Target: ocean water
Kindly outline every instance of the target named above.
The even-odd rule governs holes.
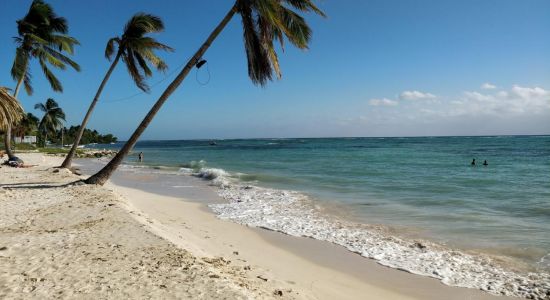
[[[173,172],[174,176],[195,175],[216,186],[227,203],[210,206],[220,217],[251,226],[257,226],[300,236],[307,236],[336,243],[364,256],[376,259],[382,264],[441,279],[445,284],[480,288],[496,294],[542,297],[550,290],[550,161],[550,136],[488,136],[482,137],[345,138],[216,140],[214,145],[209,141],[144,141],[137,144],[124,169],[148,168]],[[138,152],[144,152],[145,163],[136,162]],[[469,165],[475,157],[478,165]],[[481,165],[485,159],[489,166]]]

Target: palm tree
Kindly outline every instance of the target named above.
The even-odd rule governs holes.
[[[10,124],[16,123],[20,121],[23,115],[23,109],[20,104],[15,97],[9,94],[8,89],[4,87],[0,87],[0,130],[11,130]],[[8,152],[8,148],[6,148],[6,152]]]
[[[144,118],[130,138],[112,160],[103,168],[84,182],[91,184],[104,184],[128,154],[161,107],[169,97],[179,86],[191,70],[200,60],[212,43],[236,13],[241,16],[244,35],[244,43],[248,65],[248,74],[253,83],[257,85],[264,85],[273,78],[273,72],[280,79],[281,73],[275,48],[273,42],[278,42],[283,46],[284,35],[291,44],[301,49],[307,49],[311,34],[311,30],[304,18],[294,11],[307,12],[313,12],[324,17],[324,13],[309,0],[237,0],[230,10],[177,76],[166,89]]]
[[[62,128],[63,124],[65,120],[65,114],[56,101],[49,97],[45,103],[37,103],[33,108],[41,110],[44,114],[38,126],[38,129],[40,133],[44,134],[44,146],[46,146],[47,140],[47,134],[51,132],[55,133],[58,129]]]
[[[65,18],[57,16],[50,5],[40,0],[34,0],[31,5],[28,12],[25,17],[17,21],[18,36],[14,38],[17,45],[15,58],[11,70],[11,76],[17,83],[13,96],[17,98],[22,84],[29,95],[31,95],[33,91],[31,83],[30,60],[33,58],[37,59],[45,76],[53,90],[58,92],[62,92],[63,88],[61,83],[50,69],[50,65],[61,70],[65,70],[67,65],[80,72],[80,66],[63,53],[74,54],[74,45],[79,45],[79,42],[74,38],[67,35],[68,31],[68,25]],[[7,151],[9,156],[13,157],[10,147],[11,137],[11,124],[8,124],[8,129],[5,134],[5,142]]]
[[[22,140],[25,135],[29,134],[38,129],[39,119],[31,113],[26,113],[28,114],[23,115],[23,117],[13,128],[13,133],[17,136],[21,137]]]
[[[146,63],[149,63],[159,71],[163,71],[167,69],[165,62],[155,55],[154,50],[158,49],[161,50],[172,51],[172,48],[158,42],[154,38],[144,36],[149,33],[156,33],[164,30],[164,26],[162,20],[158,17],[149,14],[139,13],[133,16],[125,26],[123,36],[112,38],[108,41],[105,52],[106,58],[110,60],[115,52],[115,45],[118,49],[112,63],[101,83],[94,98],[91,103],[76,136],[71,149],[60,167],[70,168],[72,160],[82,136],[87,123],[112,72],[121,58],[126,65],[128,71],[138,88],[146,92],[150,91],[143,78],[152,76],[152,72]]]

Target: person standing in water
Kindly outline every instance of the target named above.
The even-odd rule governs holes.
[[[484,160],[483,165],[484,166],[488,166],[488,164],[487,160]]]
[[[475,158],[474,158],[471,163],[471,166],[475,166],[476,165],[476,161]]]
[[[138,156],[138,158],[139,162],[143,162],[143,152],[140,152]]]

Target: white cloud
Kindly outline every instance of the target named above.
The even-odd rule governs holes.
[[[430,93],[424,93],[419,91],[413,90],[415,91],[405,91],[400,94],[399,97],[402,100],[432,100],[436,98],[436,96]]]
[[[487,82],[488,83],[485,83],[481,85],[481,89],[489,90],[498,88],[496,86],[492,84]]]
[[[546,90],[542,87],[514,85],[506,89],[498,89],[482,91],[466,91],[456,95],[448,95],[425,101],[416,101],[414,105],[409,105],[389,110],[379,111],[370,110],[365,114],[368,119],[367,123],[356,120],[346,126],[357,129],[360,134],[391,135],[453,135],[476,134],[547,134],[550,127],[550,89]],[[393,105],[404,104],[397,100],[392,100],[384,98],[369,100],[371,105]]]
[[[526,99],[547,98],[550,96],[550,91],[545,90],[539,87],[530,88],[526,87],[522,87],[517,85],[513,85],[512,89],[510,94],[513,96],[516,96],[522,99]]]
[[[386,98],[381,98],[383,99],[372,99],[369,101],[369,105],[374,106],[397,106],[399,103],[397,101]]]
[[[452,101],[450,107],[441,110],[442,113],[448,116],[475,115],[486,115],[509,116],[530,115],[539,114],[544,112],[550,110],[550,91],[544,89],[539,87],[522,87],[518,85],[514,85],[509,91],[501,91],[494,93],[483,94],[478,92],[465,92],[462,98],[457,101]]]

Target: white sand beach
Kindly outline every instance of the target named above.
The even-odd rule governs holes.
[[[64,169],[53,169],[62,159],[33,153],[19,155],[28,163],[36,166],[29,168],[0,167],[0,266],[0,299],[44,299],[48,298],[87,299],[153,298],[160,299],[428,299],[504,299],[477,290],[445,286],[436,280],[384,267],[337,246],[305,238],[297,238],[270,231],[248,227],[218,219],[202,204],[178,198],[154,194],[110,183],[104,187],[70,183],[80,178]]]

